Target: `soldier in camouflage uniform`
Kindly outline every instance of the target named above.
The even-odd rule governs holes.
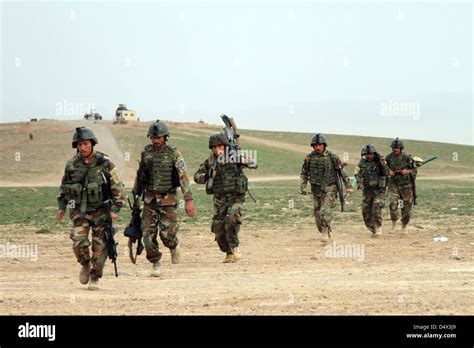
[[[300,194],[307,195],[307,183],[310,182],[314,201],[314,215],[318,231],[321,233],[321,241],[325,243],[329,242],[331,238],[331,222],[333,214],[333,210],[336,206],[337,193],[335,168],[340,168],[343,177],[347,192],[351,194],[353,190],[348,176],[339,157],[334,153],[327,150],[327,144],[325,136],[318,133],[313,138],[311,144],[314,151],[307,155],[302,166],[301,179]]]
[[[61,223],[68,206],[70,210],[70,216],[74,227],[70,237],[73,241],[73,250],[78,261],[82,266],[79,279],[82,284],[87,284],[90,291],[99,289],[98,283],[103,274],[103,269],[107,256],[105,233],[105,228],[116,220],[117,215],[125,200],[123,185],[118,170],[106,155],[93,149],[98,142],[96,137],[90,129],[79,126],[73,136],[72,147],[77,149],[77,155],[67,162],[58,197],[58,203],[59,207],[57,219]],[[92,258],[89,252],[90,242],[88,236],[92,228]]]
[[[412,180],[416,180],[417,170],[411,155],[404,152],[404,144],[398,137],[391,142],[392,152],[385,157],[390,170],[389,174],[390,180],[389,188],[390,196],[390,212],[392,223],[392,228],[395,229],[399,216],[399,208],[401,208],[402,218],[402,233],[404,234],[408,233],[407,228],[410,218],[413,201]]]
[[[227,254],[223,263],[234,263],[241,259],[242,255],[239,246],[240,244],[238,235],[242,222],[241,207],[245,200],[245,194],[247,191],[248,180],[243,171],[243,167],[257,169],[256,163],[241,157],[240,163],[234,163],[222,160],[228,150],[228,140],[223,133],[214,135],[209,138],[209,147],[212,151],[211,156],[201,164],[198,170],[194,175],[195,182],[199,184],[206,184],[209,179],[209,173],[212,172],[213,182],[212,189],[206,188],[206,194],[213,194],[213,198],[214,212],[211,230],[215,235],[215,239],[221,251]]]
[[[166,247],[170,249],[172,264],[180,263],[180,248],[177,236],[178,229],[177,212],[177,187],[181,187],[185,202],[185,209],[188,216],[193,217],[197,214],[194,208],[190,182],[186,170],[185,160],[178,149],[167,143],[169,132],[165,123],[158,120],[150,125],[147,136],[151,139],[151,144],[146,145],[141,155],[139,167],[133,190],[134,195],[143,197],[144,203],[142,221],[143,240],[147,258],[153,265],[151,275],[157,277],[161,275],[161,261],[162,254],[159,249],[157,238],[158,226],[160,230],[159,234],[161,240]]]
[[[364,148],[364,155],[356,168],[356,177],[358,188],[363,190],[362,215],[366,226],[373,234],[373,236],[380,236],[382,233],[382,210],[385,204],[386,190],[386,183],[389,170],[385,159],[379,155],[374,145],[370,144]]]

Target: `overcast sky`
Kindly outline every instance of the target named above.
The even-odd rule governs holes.
[[[84,110],[93,107],[106,118],[111,118],[118,104],[123,103],[136,110],[142,120],[163,119],[220,123],[219,114],[225,113],[235,117],[241,128],[382,136],[459,143],[473,145],[472,85],[473,5],[469,2],[456,3],[404,2],[379,3],[371,2],[345,3],[324,2],[256,1],[218,3],[213,1],[175,2],[140,2],[128,1],[99,3],[93,2],[1,2],[1,61],[0,122],[26,120],[32,117],[66,119],[82,117]]]

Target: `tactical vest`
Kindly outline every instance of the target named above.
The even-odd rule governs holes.
[[[411,161],[411,157],[403,152],[399,157],[397,157],[391,153],[386,156],[386,160],[390,170],[395,171],[403,169],[410,169]],[[410,185],[411,181],[410,174],[403,175],[401,174],[397,174],[390,180],[398,186],[403,186]]]
[[[71,207],[76,209],[80,209],[82,213],[95,211],[104,206],[104,200],[110,198],[110,189],[108,184],[110,181],[110,163],[106,155],[99,152],[95,152],[96,161],[89,164],[85,164],[79,155],[67,162],[65,175],[66,179],[62,186],[63,192]]]
[[[382,188],[386,186],[386,176],[383,175],[381,167],[379,163],[375,161],[362,160],[359,164],[360,169],[360,173],[364,187],[369,188]]]
[[[216,175],[214,178],[212,190],[207,190],[207,194],[218,193],[216,194],[237,193],[246,193],[248,188],[248,180],[246,176],[245,176],[241,167],[233,163],[228,163],[224,164],[218,164],[217,169]],[[210,162],[215,160],[211,157]],[[212,162],[210,165],[213,166]]]
[[[325,156],[318,156],[314,150],[311,155],[310,165],[309,170],[309,180],[312,185],[320,186],[323,188],[328,185],[335,184],[335,180],[334,158],[334,154],[327,152]]]
[[[159,193],[165,194],[173,191],[176,187],[173,183],[173,172],[175,168],[175,163],[174,148],[170,145],[167,144],[165,148],[159,151],[155,151],[153,145],[146,145],[143,160],[147,173],[146,190],[153,191]]]

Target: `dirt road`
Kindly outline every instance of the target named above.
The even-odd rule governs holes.
[[[474,249],[472,232],[474,219],[460,217],[435,226],[428,221],[417,221],[410,237],[388,232],[380,239],[372,239],[361,225],[346,225],[340,221],[335,224],[335,242],[330,249],[325,249],[320,243],[311,219],[285,226],[260,225],[256,226],[244,225],[241,237],[244,259],[235,264],[222,264],[223,254],[219,252],[207,225],[193,227],[184,225],[180,233],[183,255],[181,265],[171,265],[169,251],[164,252],[162,278],[149,278],[150,265],[142,255],[136,266],[131,264],[125,252],[126,240],[122,235],[123,225],[119,234],[119,278],[114,278],[112,265],[107,262],[101,291],[88,291],[78,281],[79,266],[73,256],[68,228],[63,226],[60,234],[37,234],[34,228],[17,228],[13,226],[0,226],[0,236],[3,244],[8,240],[13,245],[35,244],[38,249],[38,261],[23,257],[0,257],[0,314],[234,314],[472,314],[474,303]],[[441,234],[448,236],[449,242],[434,242],[433,237]]]

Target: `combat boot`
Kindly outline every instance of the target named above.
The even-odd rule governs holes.
[[[380,226],[376,226],[378,227],[375,227],[374,235],[372,236],[376,237],[380,237],[382,234],[382,227]]]
[[[234,257],[235,262],[241,259],[242,259],[242,254],[239,248],[240,247],[235,247],[237,248],[232,249]]]
[[[326,243],[329,242],[330,239],[329,230],[328,228],[323,228],[321,234],[321,241],[322,243]]]
[[[408,234],[408,224],[402,224],[402,228],[401,233],[405,235],[406,234]]]
[[[92,275],[91,274],[90,279],[87,290],[93,290],[91,291],[99,290],[99,278],[94,275]]]
[[[176,264],[180,263],[181,259],[180,247],[179,244],[173,249],[170,249],[171,255],[171,260],[172,264]]]
[[[91,270],[90,262],[86,262],[88,263],[83,264],[80,272],[79,279],[80,283],[86,285],[84,284],[88,284],[90,277],[90,268]]]
[[[161,275],[161,265],[159,261],[154,263],[153,263],[151,275],[153,277],[160,277]]]
[[[224,259],[223,263],[232,263],[236,262],[234,254],[232,252],[228,252],[226,255],[225,259]]]
[[[392,231],[395,231],[397,227],[397,221],[395,220],[394,222],[392,219]]]

